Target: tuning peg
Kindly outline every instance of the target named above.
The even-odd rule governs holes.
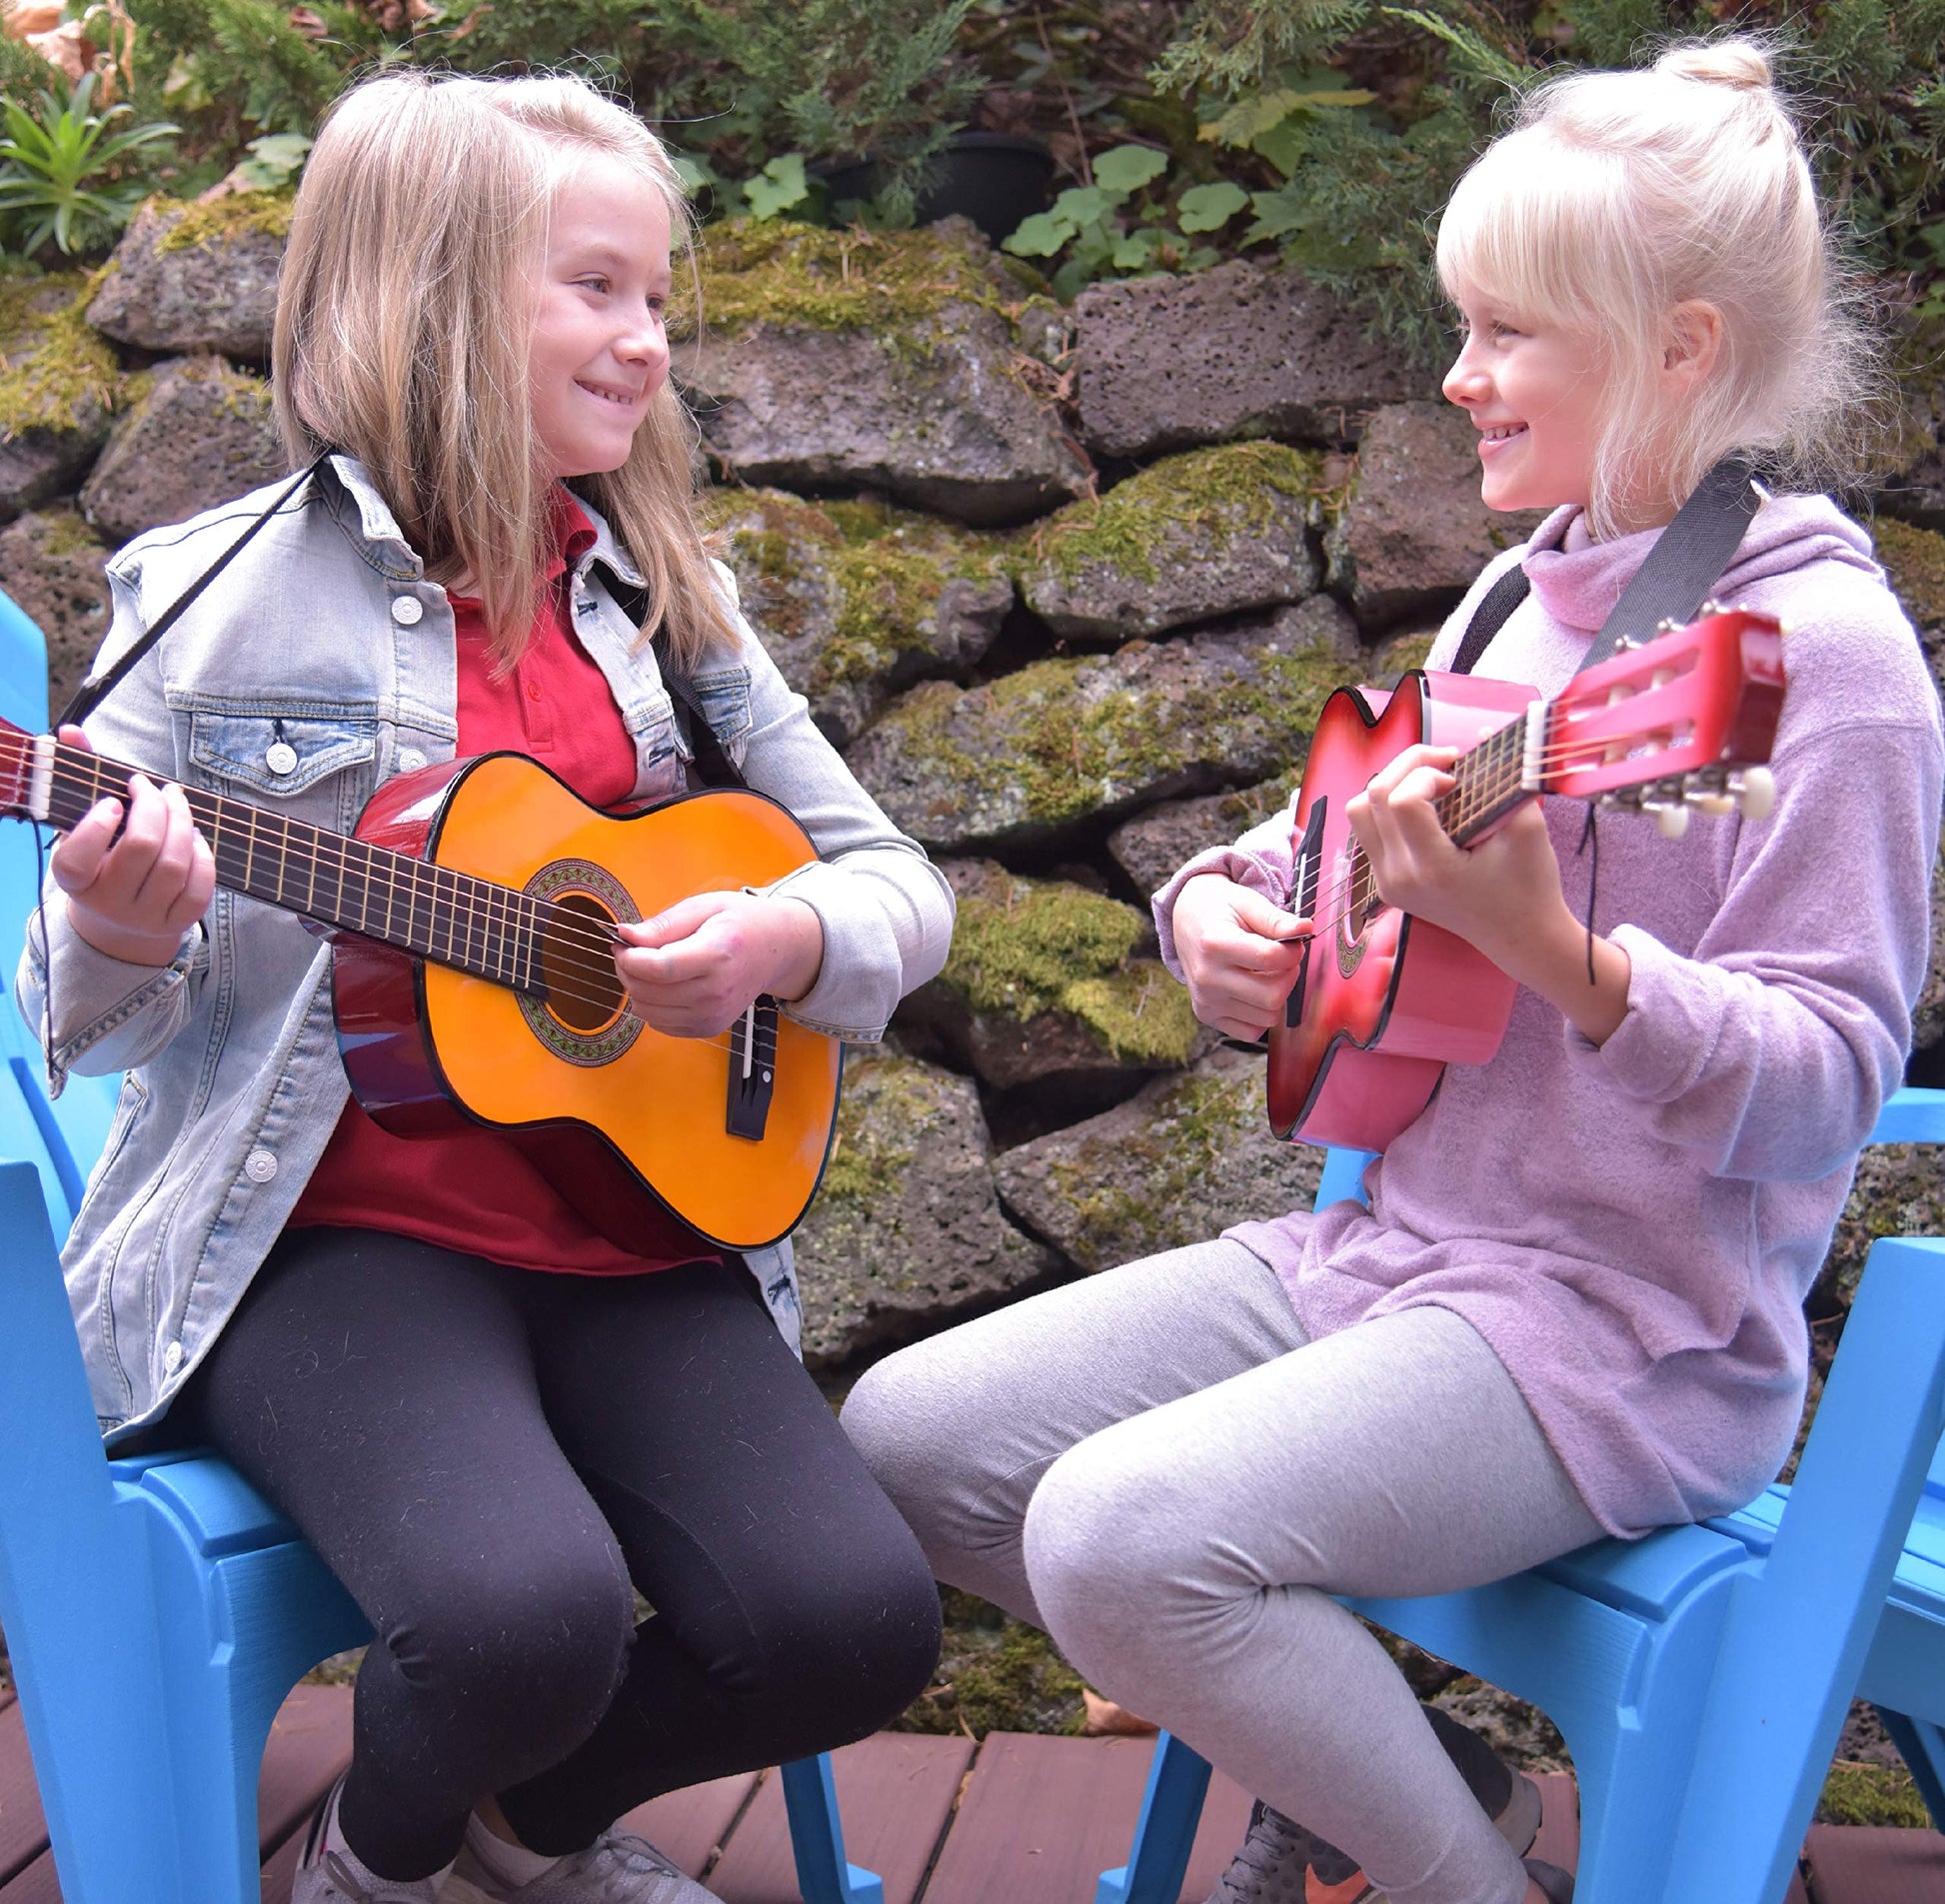
[[[1729,791],[1734,796],[1743,818],[1761,821],[1772,812],[1775,799],[1775,786],[1773,774],[1767,767],[1757,766],[1732,772],[1729,777]]]
[[[1679,840],[1687,833],[1690,815],[1687,805],[1656,800],[1644,803],[1644,811],[1652,816],[1657,831],[1664,839]]]
[[[1724,817],[1737,812],[1737,802],[1723,790],[1705,787],[1693,787],[1684,792],[1684,804],[1693,811],[1712,817]]]

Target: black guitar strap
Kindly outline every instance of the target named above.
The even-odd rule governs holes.
[[[197,577],[104,677],[85,679],[53,722],[54,728],[83,721],[156,645],[201,594],[246,546],[318,472],[333,452],[327,452],[299,474],[214,562]]]
[[[678,731],[691,758],[693,776],[705,787],[743,789],[749,783],[725,751],[691,683],[675,663],[665,629],[658,629],[651,645],[665,686],[670,695]],[[626,582],[604,562],[600,567],[614,601],[638,627],[644,623],[651,607],[647,590]]]
[[[1638,645],[1651,640],[1664,620],[1680,625],[1693,620],[1731,561],[1761,500],[1746,460],[1730,456],[1711,469],[1666,528],[1600,628],[1575,671],[1582,672],[1609,658],[1625,644]],[[1516,564],[1493,584],[1469,623],[1450,672],[1470,673],[1487,645],[1530,590],[1524,568]]]

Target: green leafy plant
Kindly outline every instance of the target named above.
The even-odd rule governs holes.
[[[1230,181],[1183,185],[1177,177],[1171,194],[1169,155],[1143,146],[1124,143],[1093,158],[1091,183],[1062,191],[1047,212],[1030,215],[1003,241],[1002,249],[1022,258],[1066,257],[1051,276],[1054,295],[1070,300],[1084,284],[1100,277],[1163,270],[1194,270],[1214,261],[1222,254],[1211,247],[1194,243],[1195,236],[1218,231],[1249,205],[1249,195]]]
[[[124,174],[134,154],[173,136],[178,129],[167,123],[140,124],[114,132],[114,122],[131,114],[125,103],[97,112],[93,108],[96,74],[88,73],[64,96],[48,89],[35,93],[35,112],[8,98],[0,103],[8,136],[0,140],[0,217],[5,217],[10,248],[29,256],[51,242],[66,256],[104,246],[125,226],[149,188]]]
[[[244,190],[274,191],[294,183],[308,157],[313,141],[309,136],[292,133],[265,134],[250,141],[246,149],[248,155],[233,168],[233,176]]]

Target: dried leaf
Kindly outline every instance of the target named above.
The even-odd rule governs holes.
[[[1082,1730],[1083,1736],[1119,1736],[1136,1737],[1153,1736],[1160,1730],[1157,1725],[1130,1713],[1120,1706],[1083,1686],[1081,1694],[1086,1715]]]

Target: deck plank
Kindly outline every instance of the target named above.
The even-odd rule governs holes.
[[[1933,1831],[1884,1827],[1836,1827],[1813,1825],[1806,1846],[1811,1873],[1811,1891],[1820,1904],[1939,1904],[1945,1897],[1945,1838]]]
[[[878,1873],[884,1879],[886,1904],[912,1904],[952,1810],[974,1747],[966,1737],[882,1732],[833,1754],[833,1769],[849,1861]],[[725,1904],[798,1904],[799,1894],[780,1779],[769,1773],[708,1880]]]
[[[926,1895],[926,1904],[988,1904],[1000,1898],[1011,1904],[1057,1904],[1091,1897],[1098,1872],[1125,1863],[1152,1751],[1151,1739],[1080,1739],[993,1732],[983,1742]]]
[[[0,1711],[0,1887],[5,1885],[44,1851],[48,1841],[44,1817],[27,1746],[23,1716],[17,1703],[10,1701]]]
[[[295,1834],[300,1836],[320,1800],[351,1760],[352,1689],[342,1685],[301,1685],[293,1689],[274,1720],[262,1764],[259,1787],[259,1841],[262,1854],[269,1855]]]
[[[1571,1775],[1563,1772],[1537,1774],[1535,1781],[1542,1791],[1542,1815],[1540,1827],[1530,1854],[1570,1873],[1576,1871],[1579,1845],[1577,1788]]]
[[[718,1779],[659,1797],[634,1810],[622,1822],[624,1828],[647,1839],[690,1876],[702,1878],[758,1783],[759,1773],[748,1773]]]

